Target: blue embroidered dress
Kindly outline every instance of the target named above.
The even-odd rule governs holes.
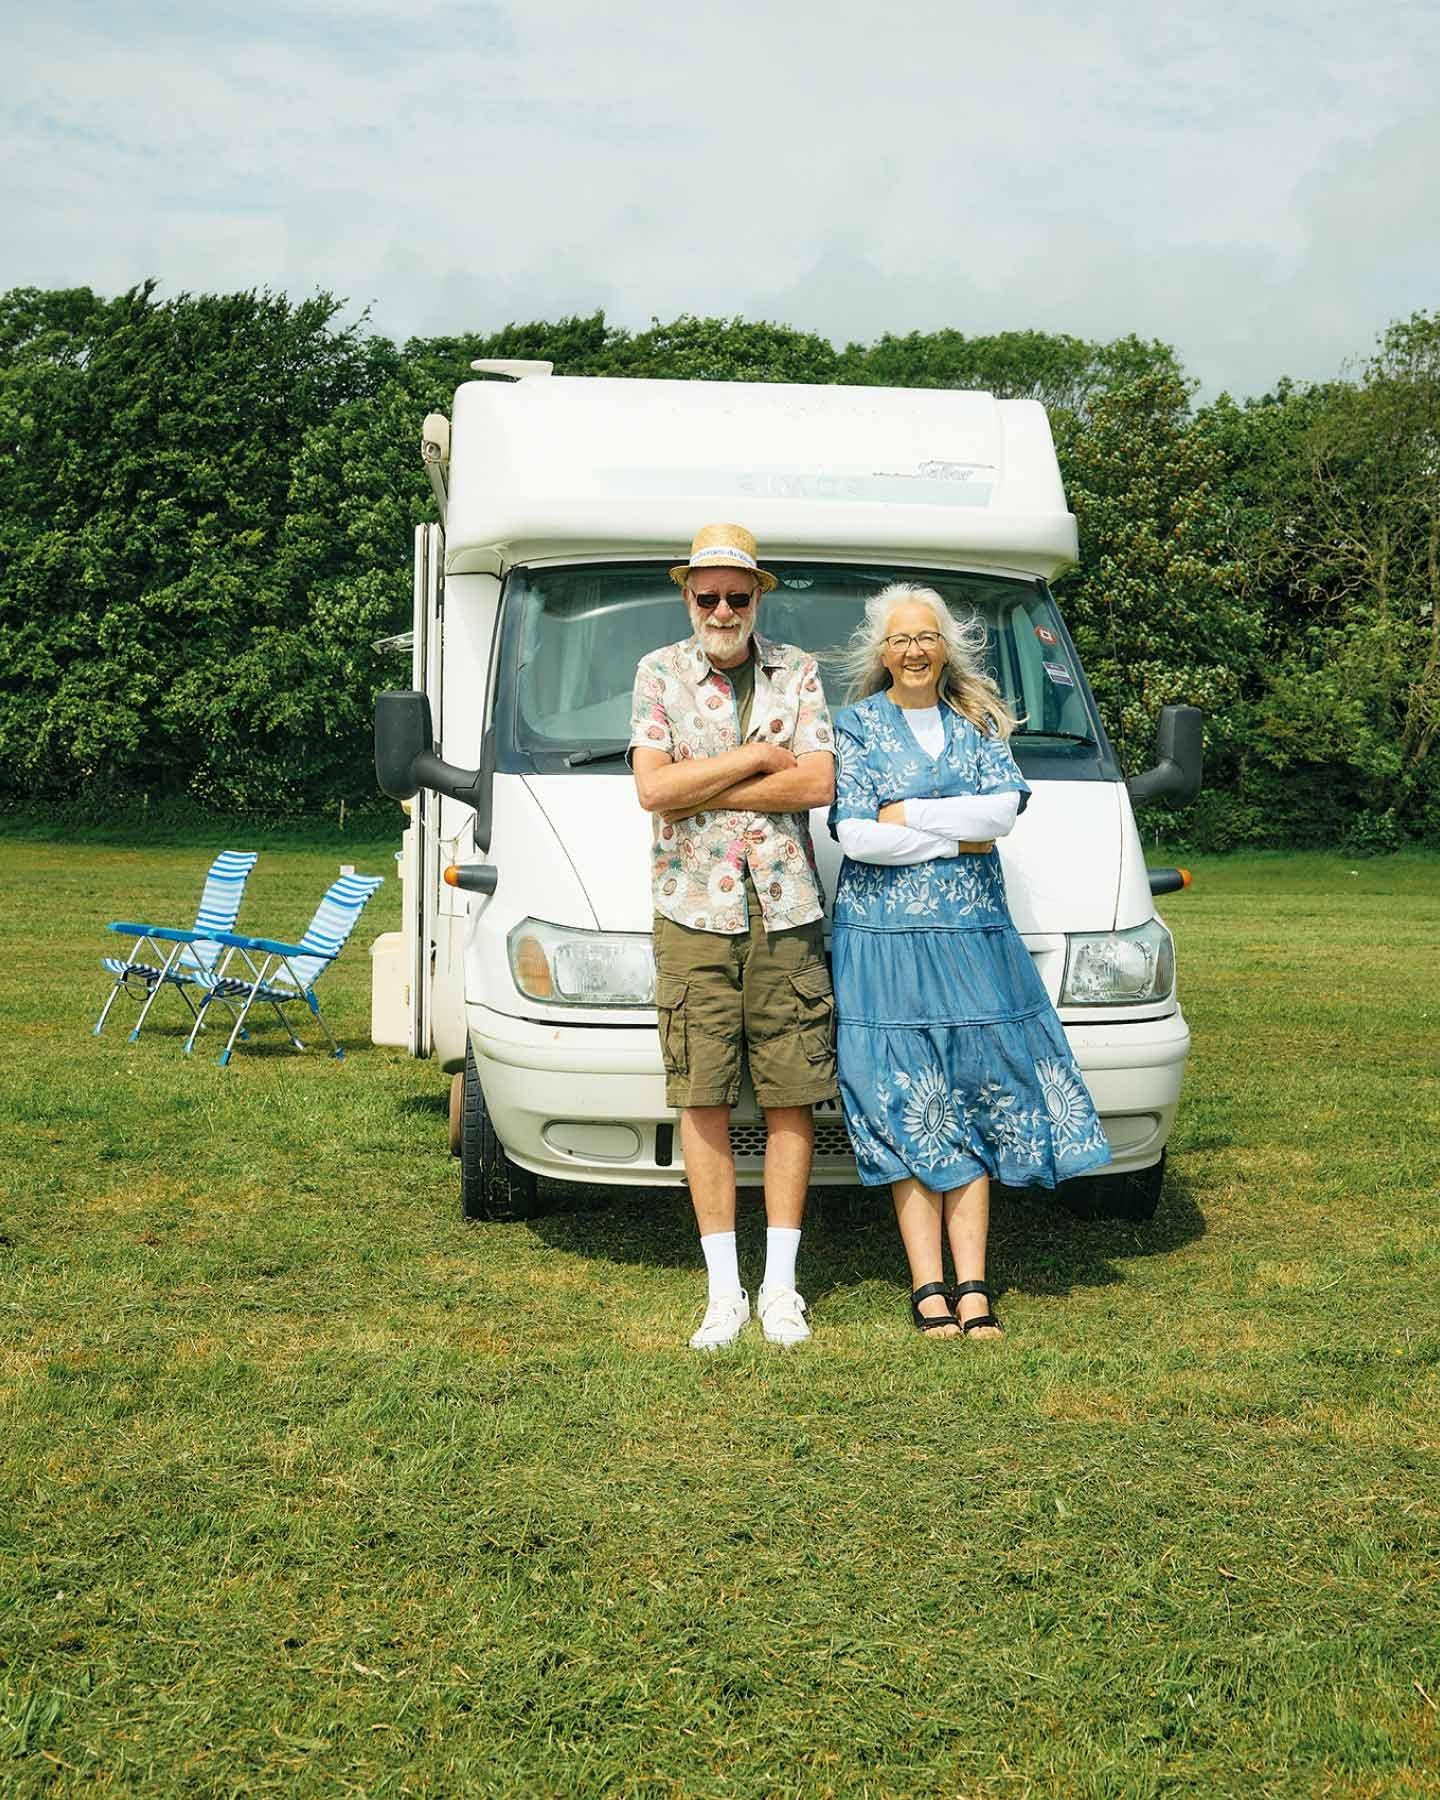
[[[1054,1009],[1008,912],[1000,859],[994,850],[899,867],[843,860],[834,907],[833,966],[842,1104],[862,1183],[879,1186],[913,1174],[934,1191],[947,1191],[985,1173],[1010,1186],[1053,1185],[1109,1162],[1109,1146]],[[895,800],[1016,792],[1023,812],[1030,792],[1007,746],[942,703],[945,745],[934,759],[919,744],[900,709],[881,692],[843,709],[836,718],[837,784],[829,829],[848,819],[875,819],[881,806]]]

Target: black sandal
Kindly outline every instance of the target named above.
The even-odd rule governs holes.
[[[921,1333],[957,1324],[952,1311],[934,1317],[921,1314],[919,1302],[938,1295],[949,1299],[949,1291],[943,1282],[937,1281],[926,1284],[911,1293],[910,1301],[914,1325]]]
[[[974,1330],[992,1328],[1004,1335],[1004,1329],[996,1315],[991,1311],[963,1321],[956,1310],[962,1297],[977,1293],[993,1303],[993,1294],[984,1281],[967,1281],[957,1285],[949,1294],[953,1320],[967,1337]]]

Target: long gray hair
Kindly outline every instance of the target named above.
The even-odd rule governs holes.
[[[838,660],[848,683],[848,699],[855,700],[889,687],[890,679],[880,657],[890,615],[901,605],[912,601],[930,607],[946,646],[947,658],[938,680],[939,699],[967,717],[982,733],[1008,738],[1018,722],[981,662],[989,634],[982,619],[974,612],[964,621],[955,617],[938,591],[915,583],[895,582],[868,596],[864,616]]]

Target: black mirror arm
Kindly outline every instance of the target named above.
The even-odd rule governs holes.
[[[1184,705],[1167,705],[1161,709],[1157,733],[1158,760],[1153,767],[1130,778],[1126,784],[1132,802],[1136,804],[1167,798],[1176,804],[1187,804],[1200,792],[1203,780],[1202,715],[1198,709]]]
[[[1126,784],[1132,803],[1139,804],[1182,794],[1189,785],[1185,770],[1175,761],[1166,759],[1140,774],[1128,778]]]
[[[422,786],[471,807],[475,816],[475,841],[481,852],[488,852],[492,829],[495,754],[493,725],[482,739],[480,767],[472,771],[449,763],[435,752],[432,718],[428,698],[418,690],[385,691],[376,696],[374,733],[376,778],[380,789],[395,800],[409,801]]]
[[[416,787],[426,787],[471,808],[474,814],[474,839],[477,850],[483,854],[489,852],[493,819],[493,731],[487,731],[482,744],[481,766],[474,770],[467,770],[448,763],[432,750],[418,752],[410,764],[410,775]]]

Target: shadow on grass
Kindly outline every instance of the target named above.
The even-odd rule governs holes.
[[[404,1116],[432,1120],[437,1117],[449,1118],[449,1092],[443,1089],[437,1092],[410,1096],[398,1101],[397,1111]]]
[[[1170,1170],[1153,1220],[1077,1220],[1052,1196],[999,1190],[992,1205],[989,1274],[998,1296],[1010,1290],[1061,1297],[1077,1288],[1110,1285],[1124,1280],[1123,1262],[1138,1256],[1164,1255],[1202,1236],[1207,1226],[1189,1181]],[[616,1263],[701,1269],[702,1261],[686,1189],[577,1188],[545,1182],[542,1186],[542,1211],[526,1227],[545,1244],[573,1255]],[[904,1287],[907,1270],[887,1190],[856,1187],[814,1189],[808,1210],[803,1250],[805,1291],[814,1301],[872,1280]],[[742,1267],[759,1268],[764,1256],[764,1210],[759,1192],[742,1190],[737,1227]]]
[[[279,1026],[272,1022],[267,1030],[263,1019],[257,1029],[251,1029],[233,1045],[232,1063],[255,1058],[286,1057],[291,1059],[318,1058],[326,1061],[363,1062],[377,1051],[368,1038],[337,1038],[344,1056],[336,1059],[323,1032],[314,1026],[302,1039],[304,1049],[296,1050]],[[136,1042],[161,1049],[172,1048],[183,1061],[183,1047],[191,1028],[191,1021],[151,1020],[145,1023]],[[191,1061],[217,1060],[229,1037],[230,1027],[228,1021],[223,1027],[218,1024],[203,1029],[190,1052]],[[98,1036],[102,1042],[130,1042],[131,1020],[117,1026],[113,1017]],[[443,1092],[435,1106],[443,1112],[448,1102]],[[86,1036],[94,1038],[93,1021],[86,1028]],[[296,1022],[302,1033],[309,1016]]]
[[[1206,1221],[1189,1180],[1172,1168],[1167,1170],[1160,1202],[1153,1219],[1077,1219],[1057,1200],[1046,1193],[1016,1194],[1004,1190],[992,1210],[989,1265],[998,1290],[1062,1297],[1077,1288],[1108,1285],[1125,1280],[1123,1263],[1138,1257],[1166,1255],[1205,1235]]]

